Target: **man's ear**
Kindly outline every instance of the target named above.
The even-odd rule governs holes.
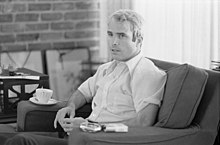
[[[139,37],[138,39],[138,43],[142,43],[143,39],[143,37]]]
[[[133,35],[132,41],[135,42],[138,38],[138,43],[142,43],[143,38],[140,33],[137,32],[139,31],[135,31],[134,30]],[[139,39],[140,39],[140,40],[139,41]]]
[[[132,41],[135,42],[137,38],[137,36],[136,32],[133,32]]]
[[[137,45],[138,47],[138,44],[141,48],[143,39],[144,38],[141,37],[137,38],[136,46]]]

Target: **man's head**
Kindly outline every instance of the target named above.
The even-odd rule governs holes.
[[[141,16],[135,12],[131,10],[119,10],[112,14],[109,19],[108,26],[108,43],[110,51],[112,55],[113,59],[121,61],[126,61],[130,59],[139,53],[141,48],[143,37],[143,20]]]

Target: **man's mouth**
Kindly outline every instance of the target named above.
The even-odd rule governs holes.
[[[111,49],[112,52],[119,52],[119,50],[115,49]]]

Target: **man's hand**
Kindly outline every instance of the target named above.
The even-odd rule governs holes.
[[[62,126],[65,116],[68,115],[71,117],[69,118],[73,118],[75,115],[75,109],[68,106],[68,107],[63,108],[58,111],[55,118],[54,123],[54,127],[57,128],[57,123],[58,121],[61,126]]]
[[[54,127],[57,128],[57,122],[59,122],[59,123],[62,127],[66,127],[62,125],[66,123],[64,123],[66,119],[65,120],[66,115],[67,115],[71,116],[66,120],[71,119],[73,119],[75,116],[75,110],[79,108],[85,104],[86,104],[86,100],[84,95],[78,90],[76,90],[70,98],[68,102],[68,106],[61,109],[57,112],[54,122]],[[69,122],[71,122],[70,120]]]
[[[87,120],[81,117],[77,117],[75,118],[64,118],[62,124],[61,125],[65,132],[67,132],[67,134],[71,134],[70,133],[74,127],[79,127],[81,123],[87,121]]]

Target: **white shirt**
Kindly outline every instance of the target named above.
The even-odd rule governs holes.
[[[138,112],[148,105],[150,103],[152,103],[160,106],[160,103],[163,97],[164,88],[166,80],[166,73],[155,66],[152,61],[142,56],[141,53],[136,56],[128,61],[124,62],[121,62],[114,60],[100,66],[94,76],[85,81],[78,89],[85,97],[88,103],[92,101],[92,112],[88,119],[93,121],[100,122],[117,122],[127,120],[136,117]]]

